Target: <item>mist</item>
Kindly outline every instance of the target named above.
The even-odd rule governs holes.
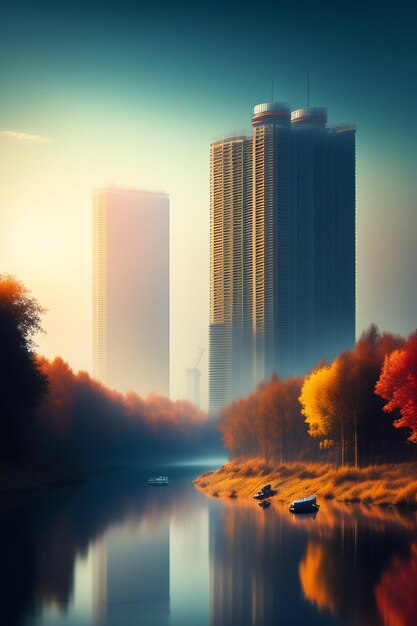
[[[35,423],[35,436],[37,447],[42,455],[72,461],[92,462],[101,461],[115,462],[126,461],[153,462],[179,460],[219,454],[222,450],[215,424],[209,421],[206,414],[186,400],[173,401],[166,397],[154,394],[142,397],[133,392],[122,394],[108,388],[83,371],[75,373],[63,359],[58,357],[51,361],[38,356],[38,365],[48,382],[48,391],[38,408]]]

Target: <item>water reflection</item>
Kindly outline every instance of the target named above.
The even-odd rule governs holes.
[[[279,619],[282,624],[306,623],[311,624],[348,624],[354,626],[411,626],[416,623],[417,595],[417,551],[415,514],[392,509],[384,510],[361,506],[330,506],[325,504],[317,516],[290,516],[285,509],[262,511],[237,504],[212,512],[210,519],[210,550],[213,561],[213,574],[211,604],[211,624],[229,626],[233,624],[251,625],[274,624]]]
[[[92,606],[93,622],[99,626],[107,624],[117,624],[122,610],[128,624],[130,619],[136,619],[140,616],[142,620],[152,623],[157,619],[156,623],[161,626],[169,625],[169,520],[164,517],[154,525],[151,529],[133,525],[127,528],[123,526],[111,530],[92,548],[92,571],[93,575],[92,596]]]
[[[408,558],[402,559],[397,556],[393,557],[389,568],[384,571],[378,583],[375,588],[375,593],[378,610],[384,626],[409,626],[416,623],[417,619],[417,544],[413,543],[410,548]]]
[[[211,624],[217,626],[229,626],[233,624],[252,625],[283,624],[314,623],[315,609],[300,598],[300,589],[297,567],[305,551],[306,540],[304,532],[293,531],[294,526],[287,511],[281,513],[271,508],[265,511],[256,507],[242,506],[238,504],[222,509],[213,509],[210,514],[210,550],[213,566],[211,605]]]
[[[206,498],[194,490],[190,480],[193,469],[171,481],[169,488],[155,489],[146,487],[142,474],[133,472],[98,477],[83,486],[2,503],[0,522],[0,598],[2,609],[1,623],[10,626],[20,625],[123,626],[142,624],[149,626],[236,626],[256,626],[304,624],[326,626],[411,626],[417,622],[417,537],[415,513],[355,505],[333,506],[324,502],[317,516],[291,516],[286,508],[274,507],[264,511],[255,505]]]
[[[169,623],[170,575],[170,525],[173,520],[181,526],[181,519],[194,519],[206,506],[204,496],[195,499],[195,492],[189,479],[176,481],[167,489],[153,489],[146,486],[144,477],[139,471],[100,477],[92,480],[86,485],[29,497],[20,497],[13,503],[4,503],[0,523],[0,599],[3,612],[1,623],[11,626],[29,623],[63,624],[64,615],[69,614],[68,624],[120,624],[121,613],[125,624],[138,623],[138,617],[158,626]],[[79,590],[85,596],[83,610],[71,615],[77,600],[76,572],[78,563],[83,561],[88,565],[90,580]]]

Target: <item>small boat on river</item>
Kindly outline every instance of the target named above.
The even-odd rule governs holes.
[[[319,507],[316,501],[316,496],[312,495],[307,497],[296,500],[293,501],[288,509],[293,513],[310,513],[318,511]]]
[[[166,476],[158,476],[156,477],[149,477],[147,481],[148,485],[157,486],[164,486],[168,485],[168,477]]]
[[[261,488],[253,497],[253,499],[262,501],[267,499],[274,495],[275,495],[276,492],[271,489],[271,485],[269,484]]]

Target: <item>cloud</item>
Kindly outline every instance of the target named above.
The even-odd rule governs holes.
[[[30,142],[38,142],[43,143],[49,141],[49,138],[44,136],[29,133],[13,131],[14,130],[4,130],[0,131],[0,135],[4,137],[21,141]]]

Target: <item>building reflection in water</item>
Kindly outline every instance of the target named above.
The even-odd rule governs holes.
[[[279,623],[285,626],[300,623],[312,625],[387,626],[414,626],[417,622],[417,544],[415,540],[415,514],[402,515],[394,511],[382,512],[373,507],[338,507],[324,506],[316,518],[291,517],[286,509],[271,509],[264,511],[234,503],[223,507],[212,508],[210,512],[211,604],[211,626],[231,626],[235,625],[266,626]]]
[[[209,572],[208,561],[208,518],[207,505],[183,510],[176,508],[169,517],[165,516],[160,520],[143,521],[135,525],[130,521],[111,530],[94,544],[91,550],[92,558],[92,621],[97,626],[119,626],[122,614],[124,625],[143,623],[150,626],[178,625],[195,624],[196,619],[201,626],[208,621]]]
[[[93,576],[92,599],[93,623],[99,626],[118,626],[123,613],[123,623],[127,626],[143,622],[150,625],[165,626],[169,624],[169,567],[169,518],[164,517],[159,522],[151,524],[128,522],[111,530],[92,547],[92,572]]]
[[[97,626],[119,626],[122,615],[124,626],[142,623],[148,626],[191,626],[208,624],[209,604],[208,508],[206,499],[200,496],[195,500],[196,493],[191,483],[178,488],[172,483],[169,490],[148,490],[147,497],[142,499],[142,510],[140,515],[134,512],[127,516],[123,523],[111,528],[93,544],[90,551],[92,563],[92,622]],[[190,495],[193,501],[192,507],[189,501]]]
[[[209,570],[209,526],[208,505],[207,501],[202,501],[190,510],[184,511],[180,510],[175,512],[171,519],[170,528],[170,598],[171,626],[209,626],[209,589],[210,585]]]
[[[296,534],[287,532],[285,517],[276,514],[274,510],[264,511],[257,507],[242,507],[237,504],[219,508],[212,508],[210,512],[211,601],[211,626],[230,626],[237,624],[244,626],[266,626],[279,623],[290,625],[300,623],[313,623],[314,609],[301,600],[296,566],[302,557],[305,541]]]
[[[144,479],[134,474],[120,475],[116,473],[79,487],[3,504],[0,520],[0,587],[1,625],[10,626],[89,626],[93,623],[97,626],[168,626],[292,626],[299,623],[314,626],[414,626],[417,622],[417,513],[353,505],[329,505],[324,502],[316,518],[292,517],[286,508],[262,510],[254,504],[246,505],[231,500],[226,502],[206,498],[194,490],[190,480],[171,482],[168,490],[154,491],[140,486]]]

